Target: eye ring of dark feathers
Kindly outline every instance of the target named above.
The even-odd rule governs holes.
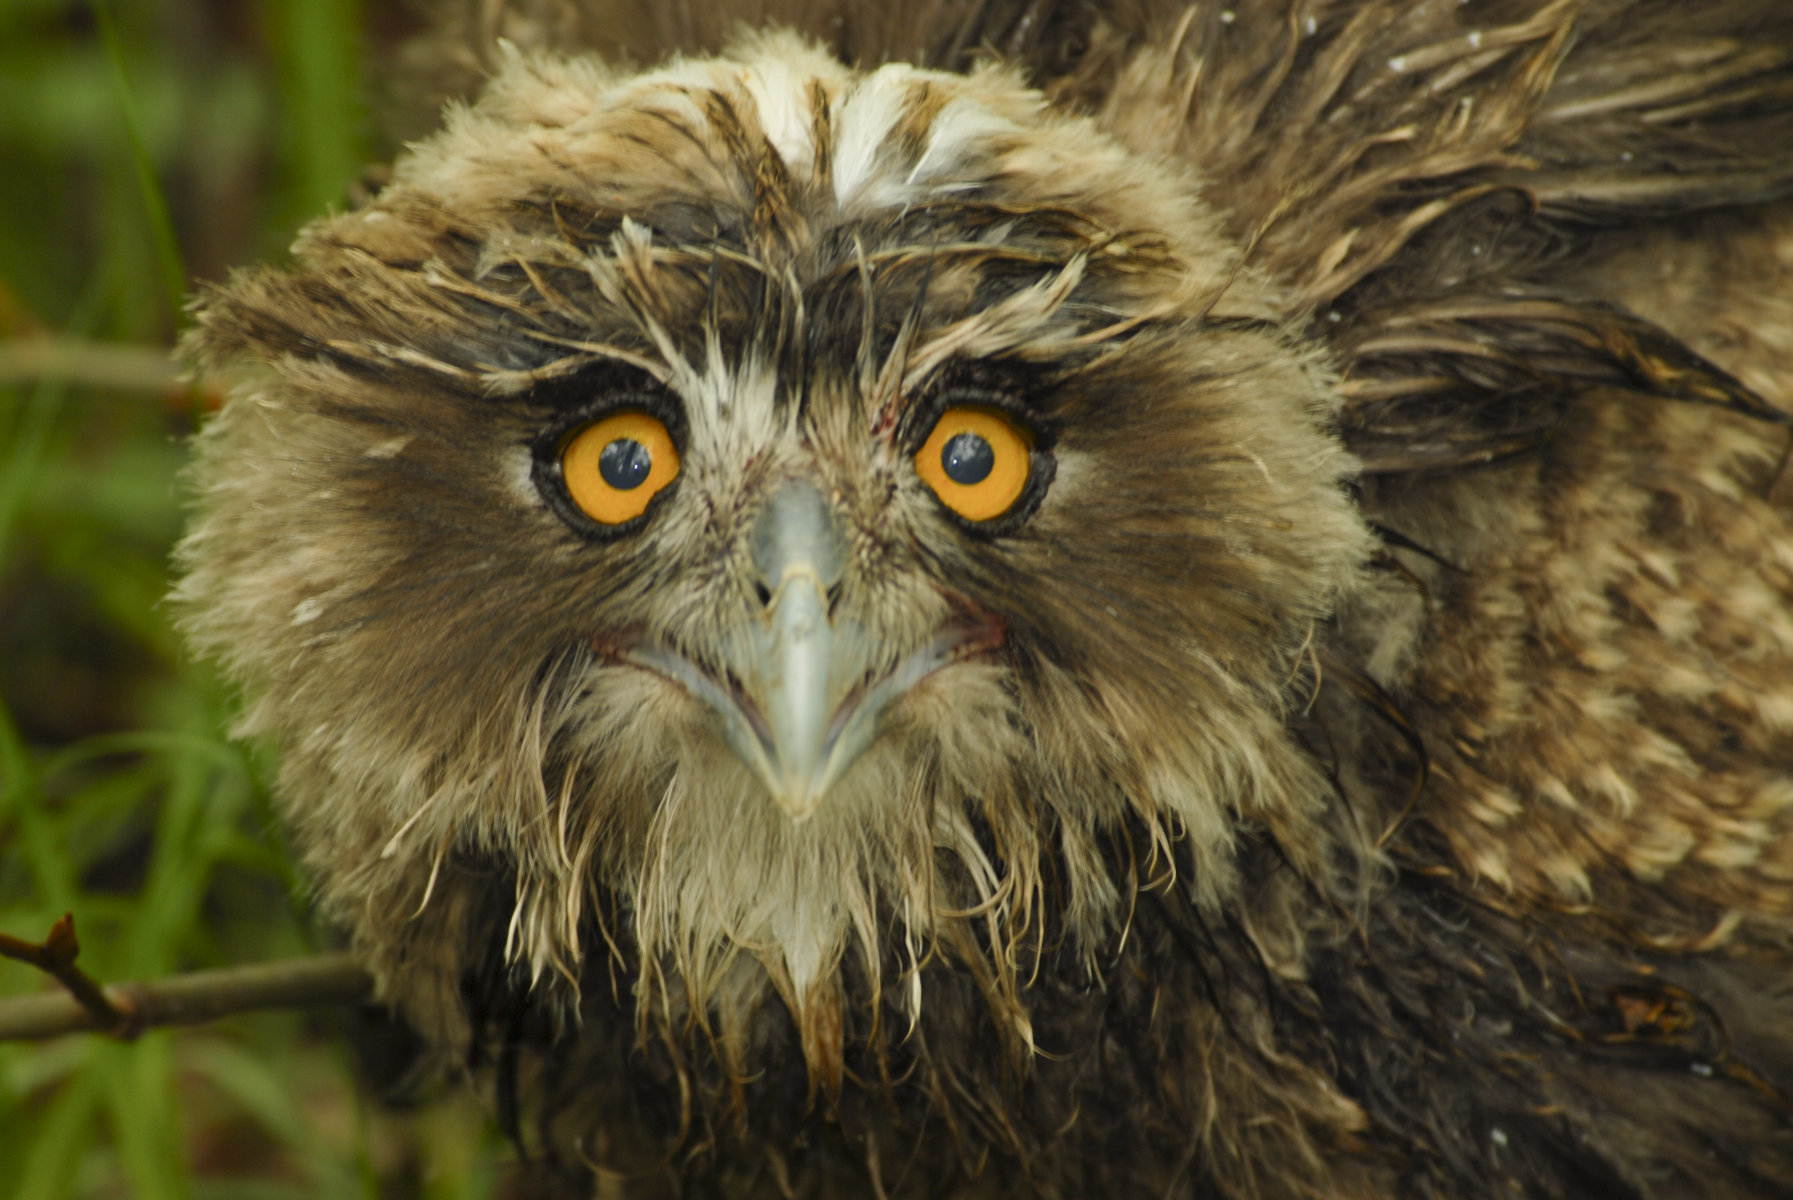
[[[922,402],[912,408],[899,440],[910,458],[922,449],[939,420],[948,410],[960,407],[994,409],[1025,430],[1032,440],[1027,479],[1015,501],[1002,514],[980,521],[964,517],[933,493],[918,474],[915,482],[930,494],[938,510],[957,528],[986,541],[1016,534],[1038,510],[1056,475],[1056,457],[1052,451],[1057,439],[1057,428],[1021,399],[1023,389],[1017,380],[1001,380],[1010,386],[992,386],[982,378],[963,383],[950,376],[928,392]]]
[[[529,443],[532,483],[550,511],[576,533],[592,541],[607,542],[637,535],[678,490],[679,479],[675,478],[650,499],[641,515],[610,525],[588,515],[572,497],[564,476],[563,455],[569,443],[581,430],[609,416],[625,411],[641,411],[663,423],[679,456],[686,454],[686,424],[682,407],[666,393],[650,389],[605,391],[599,398],[574,407],[560,409]]]

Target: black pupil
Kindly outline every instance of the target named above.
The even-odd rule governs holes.
[[[600,453],[599,470],[604,481],[615,489],[625,491],[638,487],[647,479],[652,467],[651,455],[641,443],[629,438],[619,438],[604,446]]]
[[[949,439],[942,450],[941,460],[943,469],[948,478],[961,485],[974,485],[988,477],[994,466],[994,451],[983,437],[971,432],[962,432]]]

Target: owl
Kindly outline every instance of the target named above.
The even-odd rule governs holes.
[[[454,101],[362,206],[309,224],[285,265],[250,269],[198,296],[188,354],[230,397],[199,438],[177,601],[190,641],[242,690],[240,733],[278,751],[280,807],[317,898],[437,1064],[483,1090],[548,1189],[610,1197],[1771,1197],[1793,1192],[1793,500],[1793,7],[1768,0],[1316,0],[679,4],[469,4],[420,43]]]

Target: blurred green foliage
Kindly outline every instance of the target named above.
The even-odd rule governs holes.
[[[0,930],[36,940],[64,910],[76,914],[86,969],[106,981],[306,954],[319,942],[270,816],[266,765],[226,738],[230,697],[205,667],[187,661],[164,604],[169,551],[180,531],[183,442],[205,407],[160,364],[182,326],[177,297],[191,279],[221,278],[231,265],[279,255],[304,217],[342,204],[351,178],[380,151],[362,102],[365,65],[404,33],[404,9],[356,0],[0,0]],[[265,1014],[121,1044],[90,1036],[0,1045],[0,1200],[70,1197],[476,1197],[495,1193],[500,1152],[467,1102],[438,1101],[402,1118],[359,1100],[337,1017]],[[100,383],[79,365],[55,378],[20,367],[26,349],[66,338],[142,349]],[[0,960],[0,996],[51,986],[30,967]]]

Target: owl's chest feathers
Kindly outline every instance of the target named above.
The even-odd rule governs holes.
[[[1266,971],[1263,939],[1280,935],[1302,940],[1306,931],[1253,929],[1232,918],[1198,912],[1179,888],[1159,885],[1138,892],[1126,933],[1089,954],[1048,910],[1034,942],[1011,948],[1024,985],[1006,993],[990,969],[988,931],[969,921],[947,930],[920,965],[892,952],[877,982],[851,957],[838,976],[839,1076],[819,1079],[800,1019],[756,964],[744,961],[732,1010],[695,1012],[677,978],[655,983],[651,1012],[637,1006],[643,987],[636,970],[596,955],[585,965],[578,1023],[556,1024],[493,948],[493,935],[508,916],[502,885],[462,932],[471,960],[461,983],[474,1020],[475,1058],[500,1063],[500,1087],[540,1098],[522,1117],[522,1138],[553,1155],[572,1145],[607,1145],[612,1170],[647,1170],[677,1147],[688,1181],[730,1195],[758,1195],[764,1154],[783,1159],[801,1194],[851,1194],[866,1178],[881,1179],[892,1196],[971,1195],[1004,1179],[1074,1197],[1079,1179],[1159,1192],[1188,1169],[1193,1137],[1237,1134],[1251,1161],[1203,1165],[1196,1174],[1232,1186],[1266,1170],[1295,1192],[1335,1176],[1316,1156],[1364,1128],[1364,1115],[1300,1059],[1300,1047],[1317,1052],[1329,1040],[1308,985]],[[1266,879],[1258,917],[1266,928],[1290,917],[1286,880]],[[633,946],[625,915],[609,932],[628,960]],[[1109,846],[1110,867],[1125,874],[1127,847]],[[1287,1118],[1263,1127],[1266,1104]]]
[[[1390,1194],[1397,1176],[1468,1194],[1551,1186],[1566,1169],[1614,1181],[1604,1159],[1659,1102],[1709,1112],[1745,1131],[1762,1121],[1761,1096],[1728,1067],[1727,1030],[1748,1030],[1748,1013],[1690,1003],[1670,959],[1659,974],[1613,964],[1562,924],[1555,942],[1531,924],[1464,900],[1449,883],[1412,876],[1365,909],[1302,886],[1260,846],[1240,914],[1202,913],[1179,888],[1150,883],[1136,892],[1127,930],[1091,956],[1074,951],[1051,921],[1023,956],[1024,990],[1004,1000],[972,960],[956,962],[950,938],[918,968],[893,958],[879,988],[849,959],[840,975],[841,1079],[816,1080],[793,1009],[761,980],[730,1015],[693,1013],[676,983],[643,1012],[637,974],[599,955],[585,963],[578,1023],[556,1022],[494,949],[509,915],[501,876],[487,912],[471,915],[461,997],[475,1018],[474,1062],[497,1063],[500,1094],[535,1098],[512,1113],[524,1142],[577,1175],[571,1149],[613,1171],[657,1173],[672,1155],[686,1184],[728,1196],[760,1196],[774,1158],[801,1195],[849,1195],[879,1179],[891,1197],[973,1196],[1022,1189],[1069,1199],[1096,1185],[1132,1194],[1374,1197]],[[1268,969],[1266,947],[1281,937],[1301,947],[1299,972]],[[1706,1151],[1669,1140],[1657,1152],[1676,1159]],[[631,945],[625,917],[610,930],[627,961]],[[903,1001],[911,983],[924,995],[918,1012]],[[1125,873],[1125,848],[1114,846],[1112,866]]]

